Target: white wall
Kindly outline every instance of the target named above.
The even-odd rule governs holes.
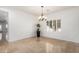
[[[9,37],[8,41],[14,41],[26,38],[31,37],[35,35],[34,30],[35,32],[35,23],[37,23],[33,20],[36,20],[35,16],[32,15],[20,10],[11,8],[0,8],[0,9],[4,10],[8,12],[8,15],[9,19],[8,17],[9,29]]]
[[[42,23],[42,27],[43,25],[42,30],[42,36],[53,38],[57,38],[57,39],[69,41],[78,42],[79,44],[79,7],[76,7],[69,9],[58,12],[52,13],[48,15],[48,20],[49,20],[57,18],[61,19],[61,32],[53,32],[55,31],[52,32],[48,31],[47,33],[47,29],[45,28],[47,28],[45,24],[46,23]]]

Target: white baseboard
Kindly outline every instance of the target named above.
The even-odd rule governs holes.
[[[33,35],[28,35],[30,36],[23,37],[19,39],[9,39],[8,42],[14,42],[20,40],[27,38],[30,38],[35,36]]]

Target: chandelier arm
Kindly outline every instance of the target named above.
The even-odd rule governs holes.
[[[43,7],[45,6],[41,6],[42,10],[42,12],[41,16],[43,16]]]
[[[46,22],[46,16],[45,18],[43,11],[44,13],[44,8],[43,10],[44,6],[41,6],[41,11],[42,9],[41,17],[40,15],[39,21],[41,21],[45,20]]]

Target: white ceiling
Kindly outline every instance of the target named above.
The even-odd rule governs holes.
[[[40,15],[42,11],[41,6],[22,6],[20,7],[15,7],[17,8],[27,12],[31,13],[35,15]],[[59,11],[73,7],[71,6],[44,6],[44,13],[45,15],[51,13],[51,12],[55,12]]]
[[[40,15],[42,11],[41,6],[10,6],[11,8],[15,8],[21,10],[32,14],[38,16]],[[74,7],[72,6],[44,6],[44,13],[45,15],[50,13],[59,11],[63,10]]]

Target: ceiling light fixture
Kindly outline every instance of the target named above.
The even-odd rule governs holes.
[[[42,11],[41,15],[38,19],[40,20],[38,21],[46,21],[47,19],[48,18],[44,16],[44,9],[43,11],[44,7],[45,6],[41,6]]]

